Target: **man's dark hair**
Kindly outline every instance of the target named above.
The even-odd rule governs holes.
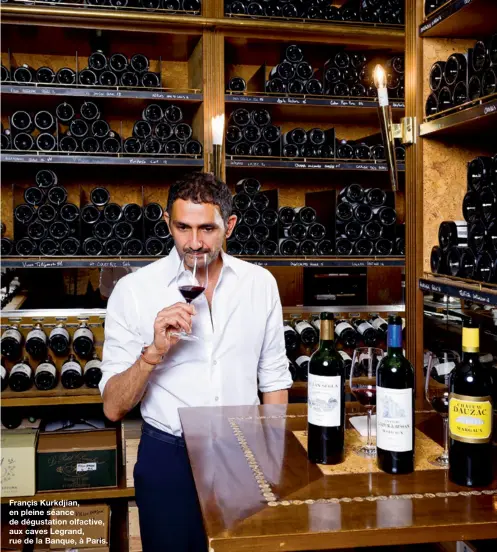
[[[210,203],[218,206],[225,225],[232,212],[232,195],[227,185],[210,173],[195,172],[186,175],[171,186],[169,192],[166,210],[170,216],[173,204],[178,199],[188,200],[194,203]]]

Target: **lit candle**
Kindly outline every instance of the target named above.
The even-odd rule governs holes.
[[[212,117],[212,135],[213,145],[223,145],[224,126],[224,122],[225,118],[224,114],[223,114]]]
[[[384,68],[378,64],[374,70],[373,76],[375,85],[377,89],[378,95],[379,107],[385,107],[389,105],[388,91],[386,83],[386,74]]]

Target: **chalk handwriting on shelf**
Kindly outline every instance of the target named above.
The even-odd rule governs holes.
[[[39,260],[41,261],[22,261],[22,267],[25,268],[59,268],[64,266],[64,261],[61,260],[57,261],[45,261]]]
[[[493,104],[494,105],[491,105],[485,106],[484,110],[484,114],[486,115],[493,112],[497,111],[497,106]]]
[[[132,266],[130,262],[128,261],[122,260],[120,261],[90,261],[88,265],[89,267],[100,268],[111,268],[124,267],[128,267]]]

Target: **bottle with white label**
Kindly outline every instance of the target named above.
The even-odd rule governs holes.
[[[470,319],[464,321],[462,332],[462,358],[450,375],[449,388],[449,479],[456,484],[471,487],[481,487],[491,484],[493,477],[493,453],[492,449],[493,411],[493,383],[490,369],[483,367],[479,358],[479,326]]]
[[[306,355],[300,355],[295,361],[297,368],[297,378],[301,381],[308,381],[308,373],[310,357]]]
[[[357,318],[352,318],[351,322],[353,326],[357,331],[361,338],[365,346],[370,347],[375,347],[378,342],[378,333],[370,323],[366,320],[361,319]]]
[[[75,354],[79,357],[88,360],[92,358],[94,343],[94,338],[93,334],[91,330],[86,322],[81,322],[80,326],[75,332],[73,338],[73,349]]]
[[[35,385],[37,389],[44,391],[52,389],[56,386],[57,382],[57,371],[55,366],[53,362],[49,356],[45,361],[39,364],[35,371],[34,380]]]
[[[340,355],[344,364],[344,365],[346,376],[348,379],[350,377],[350,373],[352,365],[352,359],[350,355],[345,351],[343,350],[339,350],[338,352]]]
[[[355,348],[357,341],[357,333],[350,323],[346,320],[339,320],[336,324],[335,329],[335,333],[337,337],[346,348]]]
[[[86,386],[90,388],[97,388],[100,381],[102,377],[101,365],[101,361],[98,356],[96,352],[93,355],[93,359],[87,362],[84,368],[84,378]]]
[[[1,391],[3,391],[8,387],[8,383],[9,375],[7,371],[2,362],[0,366],[1,374]]]
[[[377,370],[377,461],[379,469],[390,474],[404,474],[411,473],[414,469],[414,369],[407,359],[403,356],[402,341],[402,319],[398,316],[390,316],[388,320],[387,354],[382,360]]]
[[[321,336],[319,348],[312,355],[309,361],[308,388],[308,457],[311,462],[323,464],[337,464],[344,461],[345,396],[345,371],[342,359],[335,347],[334,338],[333,313],[322,312],[320,316]]]
[[[296,319],[294,322],[294,328],[297,333],[298,334],[303,345],[307,347],[311,347],[317,344],[319,338],[317,333],[314,327],[307,321],[300,319]]]
[[[47,337],[40,323],[36,323],[33,328],[28,334],[26,338],[26,342],[25,349],[28,354],[35,360],[41,360],[47,357]]]
[[[381,335],[386,338],[388,328],[388,324],[386,320],[380,316],[379,315],[375,315],[370,319],[370,323],[375,330]]]
[[[2,336],[1,341],[1,351],[3,356],[12,361],[15,361],[19,359],[21,354],[22,348],[23,337],[19,329],[18,325],[14,324],[6,329]]]
[[[61,323],[51,330],[49,337],[49,346],[50,348],[56,356],[65,357],[69,353],[70,336],[68,330],[63,326],[65,325]]]
[[[72,353],[62,366],[61,371],[61,380],[63,387],[69,389],[73,389],[78,388],[82,386],[84,382],[83,373],[80,363],[76,360]]]
[[[19,392],[23,392],[28,390],[32,385],[32,371],[27,356],[22,361],[14,365],[10,372],[9,379],[9,384],[12,391]]]

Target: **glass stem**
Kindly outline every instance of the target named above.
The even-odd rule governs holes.
[[[444,449],[443,456],[444,458],[448,458],[448,445],[449,447],[448,438],[448,417],[444,416],[443,418],[443,422],[444,442]]]
[[[372,437],[372,409],[368,407],[367,412],[367,430],[368,434],[367,441],[367,447],[369,448],[373,448]]]

